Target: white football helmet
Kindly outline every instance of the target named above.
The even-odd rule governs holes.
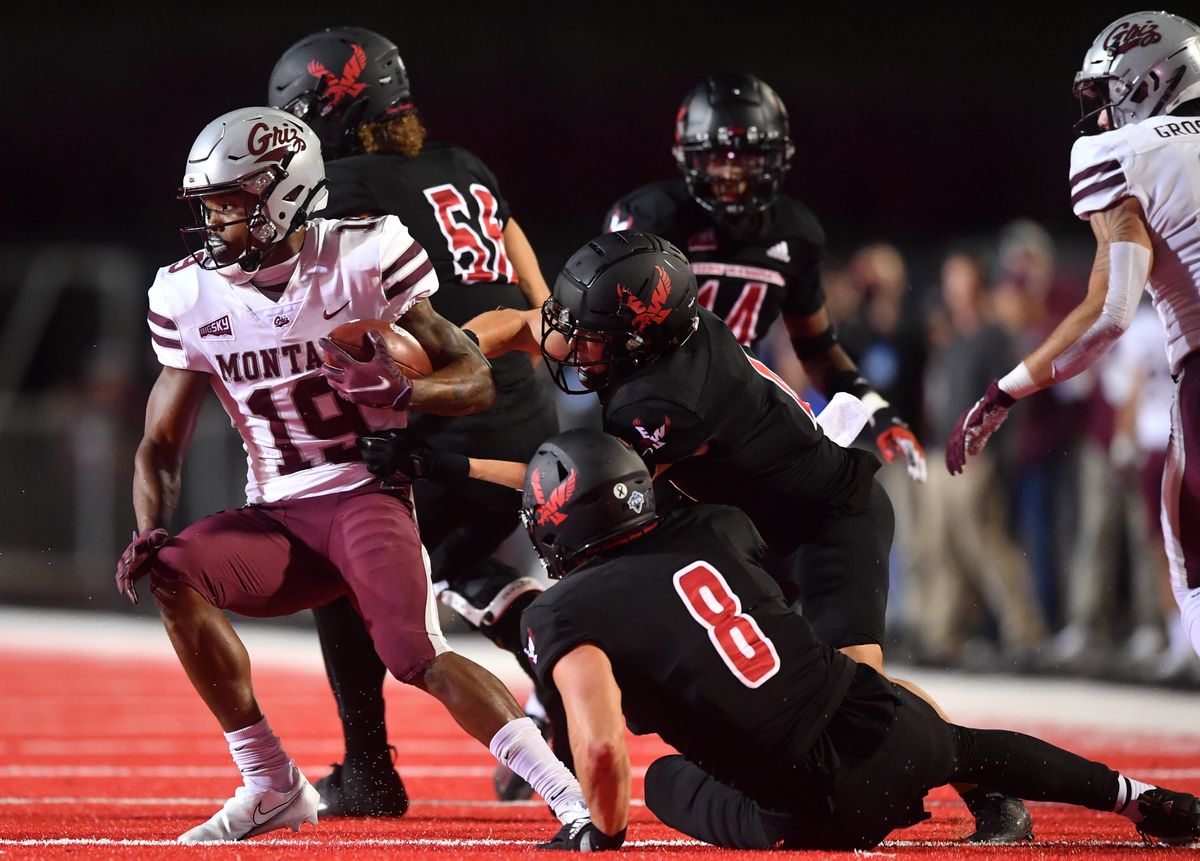
[[[1200,97],[1200,27],[1188,20],[1166,12],[1144,11],[1122,17],[1105,28],[1091,45],[1075,78],[1074,91],[1081,102],[1081,119],[1075,127],[1087,133],[1103,130],[1096,122],[1104,114],[1110,130],[1158,115],[1169,114],[1180,104]]]
[[[254,273],[272,248],[302,226],[312,214],[324,207],[328,196],[319,139],[308,126],[290,114],[269,107],[242,108],[222,115],[207,125],[191,146],[178,196],[193,205],[194,224],[181,230],[186,245],[205,269],[221,269],[237,263],[245,273]],[[248,224],[250,241],[244,252],[234,260],[222,259],[222,244],[218,232],[208,228],[206,208],[200,203],[203,196],[240,190],[251,193],[259,200],[243,221]]]

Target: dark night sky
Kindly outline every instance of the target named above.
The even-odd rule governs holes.
[[[643,181],[674,175],[669,149],[675,107],[692,82],[708,68],[745,68],[767,79],[789,104],[797,153],[787,188],[815,209],[836,248],[883,236],[914,244],[939,245],[957,235],[991,229],[1020,214],[1038,218],[1061,234],[1088,234],[1069,214],[1065,176],[1077,109],[1069,91],[1076,66],[1097,31],[1133,7],[1097,2],[1065,8],[964,3],[943,7],[863,3],[811,13],[800,5],[745,2],[670,4],[419,4],[394,0],[385,4],[188,4],[154,11],[134,4],[110,13],[45,2],[7,22],[5,151],[12,156],[1,218],[6,242],[33,243],[61,238],[118,240],[137,245],[161,262],[181,256],[175,230],[186,212],[173,198],[190,141],[210,119],[233,108],[261,102],[275,58],[297,38],[324,25],[355,24],[378,30],[398,43],[412,78],[414,97],[435,137],[466,145],[488,162],[551,272],[574,247],[597,231],[603,213],[615,197]]]

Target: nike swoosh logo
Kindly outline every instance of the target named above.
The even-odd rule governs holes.
[[[355,389],[356,392],[367,392],[382,391],[387,389],[391,385],[390,381],[381,376],[379,378],[379,384],[370,386],[361,386]]]
[[[261,799],[257,804],[252,816],[252,821],[255,826],[263,825],[276,815],[284,808],[288,806],[303,790],[303,784],[301,784],[294,793],[279,804],[269,810],[263,811],[261,804]]]
[[[348,300],[344,305],[340,307],[331,313],[327,311],[323,311],[323,316],[326,321],[331,319],[342,311],[350,304]]]

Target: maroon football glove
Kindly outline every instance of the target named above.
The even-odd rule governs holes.
[[[136,606],[139,602],[135,586],[138,579],[143,575],[146,564],[169,539],[169,533],[164,528],[148,528],[139,533],[133,531],[132,540],[120,557],[116,571],[116,586],[119,593],[124,595]]]
[[[318,344],[328,357],[338,364],[323,363],[321,370],[330,386],[342,397],[351,402],[373,407],[400,410],[406,409],[412,396],[413,383],[389,354],[383,336],[371,330],[366,336],[373,348],[373,355],[362,361],[356,360],[340,346],[328,338],[319,339]]]
[[[998,381],[992,380],[984,396],[965,412],[956,425],[948,440],[946,450],[946,465],[951,474],[961,473],[968,455],[975,456],[981,452],[989,438],[1003,423],[1016,400],[999,388]]]

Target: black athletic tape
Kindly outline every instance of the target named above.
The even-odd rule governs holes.
[[[870,383],[856,369],[837,372],[830,378],[828,395],[831,397],[838,392],[847,392],[861,399],[866,394],[872,391]]]
[[[812,358],[828,351],[838,342],[837,333],[832,325],[824,331],[814,336],[802,336],[793,338],[792,344],[798,358],[802,360]]]

